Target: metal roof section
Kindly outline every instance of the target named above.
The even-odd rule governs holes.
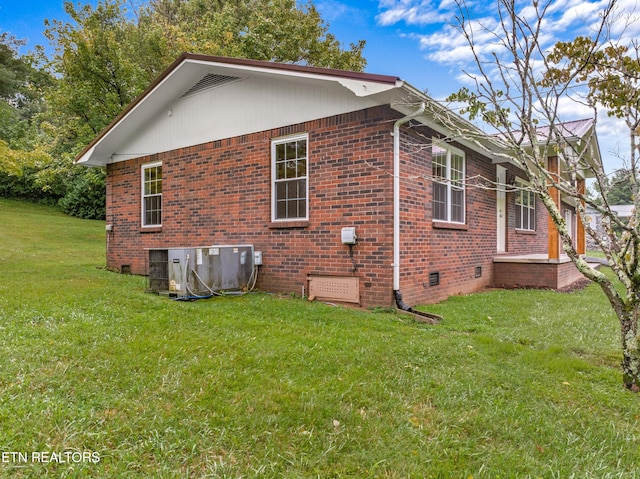
[[[593,119],[581,119],[562,123],[555,126],[559,133],[566,139],[579,139],[585,137],[585,136],[593,126],[594,122]],[[537,136],[540,140],[544,141],[548,139],[550,135],[550,126],[541,126],[536,129]]]
[[[576,158],[576,155],[581,155],[585,161],[594,166],[601,165],[601,154],[597,136],[595,133],[595,119],[588,118],[570,121],[553,125],[538,126],[535,130],[535,140],[542,148],[551,147],[556,147],[559,140],[567,145],[559,156],[562,162],[571,157]],[[577,172],[584,178],[594,177],[592,173],[586,170],[581,170]],[[532,148],[532,142],[530,139],[522,143],[526,148]],[[514,136],[517,140],[524,134],[520,131],[515,131]],[[496,135],[496,138],[501,138],[503,135]],[[553,137],[557,135],[559,139]]]
[[[556,123],[553,128],[549,125],[543,126],[539,126],[535,128],[535,141],[542,144],[553,144],[555,143],[550,133],[557,133],[566,141],[579,140],[584,138],[590,134],[594,126],[594,119],[581,119],[562,123]],[[520,140],[524,135],[521,129],[512,133],[516,140]],[[505,136],[501,133],[494,135],[497,139],[502,140]],[[532,143],[529,139],[522,142],[526,146],[531,146]]]

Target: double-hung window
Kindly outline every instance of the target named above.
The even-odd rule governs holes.
[[[308,135],[293,136],[272,141],[272,221],[303,220],[308,219]]]
[[[534,192],[528,188],[528,184],[517,177],[516,182],[517,191],[516,189],[515,202],[516,210],[515,214],[516,224],[516,229],[535,231],[535,218],[536,214],[535,205],[536,201]]]
[[[465,223],[465,157],[463,152],[446,144],[434,142],[432,146],[433,206],[433,219],[439,221],[461,223]]]
[[[162,226],[162,163],[158,162],[147,164],[142,166],[142,227]]]

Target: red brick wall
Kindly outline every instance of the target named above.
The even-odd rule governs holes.
[[[107,206],[107,222],[113,224],[107,256],[108,266],[117,269],[130,264],[133,273],[144,274],[146,269],[144,248],[202,246],[217,244],[252,244],[264,254],[257,287],[261,289],[301,293],[309,274],[352,275],[353,264],[349,256],[349,248],[341,243],[341,227],[355,226],[358,240],[354,253],[360,285],[361,302],[365,305],[392,305],[392,177],[385,173],[392,168],[392,140],[390,134],[395,114],[386,106],[230,139],[114,164],[108,166]],[[271,223],[271,170],[270,141],[293,133],[309,133],[309,221],[289,226]],[[160,159],[163,163],[163,225],[159,231],[145,232],[140,227],[141,203],[141,165]]]
[[[547,236],[548,226],[548,215],[544,206],[540,199],[536,195],[536,220],[535,231],[525,231],[516,229],[516,191],[510,191],[506,193],[507,213],[507,225],[506,250],[505,254],[510,255],[535,254],[546,254],[548,246]],[[507,170],[507,181],[513,180],[517,176],[525,180],[524,174],[520,172],[513,166],[509,166]]]
[[[401,290],[404,302],[411,305],[440,301],[451,295],[476,291],[492,283],[492,260],[496,252],[496,196],[493,190],[470,186],[482,181],[478,177],[494,181],[496,173],[491,161],[459,145],[453,145],[465,152],[466,164],[466,176],[470,183],[466,189],[466,222],[462,229],[452,229],[432,220],[432,184],[430,180],[432,169],[430,149],[402,147],[402,197],[401,210],[402,220]],[[434,134],[427,129],[412,128],[404,131],[403,145],[429,144]],[[430,273],[439,273],[439,285],[430,286]],[[476,268],[481,268],[481,276],[476,278]]]
[[[452,295],[469,293],[493,285],[494,264],[493,259],[497,254],[496,195],[495,187],[496,167],[489,159],[458,144],[452,145],[465,152],[467,185],[466,192],[466,222],[462,228],[453,228],[432,220],[432,185],[429,178],[432,170],[430,149],[426,148],[434,134],[428,128],[403,128],[401,155],[401,179],[402,199],[401,208],[402,226],[401,281],[400,288],[405,304],[414,305],[440,301]],[[539,198],[536,207],[536,229],[532,232],[517,231],[515,225],[515,192],[507,192],[506,197],[507,214],[506,255],[537,253],[547,253],[547,213]],[[507,169],[507,180],[513,180],[517,176],[523,177],[523,173],[511,165],[503,164]],[[430,273],[439,273],[439,285],[430,286]]]
[[[356,276],[360,278],[361,305],[393,305],[393,122],[400,116],[387,106],[370,109],[196,146],[108,165],[107,196],[107,222],[114,226],[108,242],[107,265],[115,270],[129,264],[133,273],[146,274],[146,248],[189,247],[217,244],[251,244],[263,253],[263,264],[260,268],[258,289],[301,293],[309,274]],[[492,283],[493,259],[496,253],[496,196],[493,190],[468,187],[466,197],[466,224],[464,229],[433,228],[432,219],[431,157],[429,148],[424,148],[434,134],[428,129],[403,126],[402,130],[401,201],[401,289],[405,303],[412,305],[438,301],[451,295],[475,291]],[[288,226],[271,223],[271,139],[298,133],[309,133],[309,221]],[[154,161],[163,161],[163,224],[161,229],[141,230],[141,165]],[[531,235],[515,234],[514,193],[507,194],[509,230],[507,240],[509,253],[546,251],[546,217],[540,204],[537,234]],[[490,160],[457,145],[466,152],[466,178],[479,176],[494,181],[496,172]],[[341,227],[354,226],[359,240],[353,250],[357,270],[354,274],[348,247],[341,244]],[[440,285],[429,287],[429,275],[432,271],[440,273]],[[481,267],[482,277],[476,278],[476,267]]]
[[[494,267],[495,273],[495,287],[516,288],[520,287],[541,288],[560,289],[570,285],[579,280],[584,278],[572,262],[554,263],[495,263]]]

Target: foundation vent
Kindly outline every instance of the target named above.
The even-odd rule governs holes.
[[[360,303],[359,292],[359,279],[355,277],[325,276],[308,276],[309,288],[309,298],[341,302]]]

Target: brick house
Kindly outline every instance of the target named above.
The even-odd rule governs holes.
[[[208,245],[251,245],[263,254],[256,285],[261,290],[312,294],[322,299],[352,301],[367,306],[392,306],[399,291],[404,298],[398,305],[427,303],[492,286],[561,287],[581,277],[560,251],[558,239],[539,200],[530,192],[471,188],[464,179],[481,176],[503,184],[518,185],[524,176],[513,164],[491,157],[466,140],[448,141],[451,132],[419,105],[436,105],[429,97],[397,77],[184,53],[94,140],[77,157],[78,164],[107,167],[107,267],[139,274],[149,274],[149,250],[178,247],[204,247]],[[584,233],[571,204],[561,203],[567,219],[572,221],[578,247],[584,253]],[[584,134],[593,123],[586,121],[576,123]]]

